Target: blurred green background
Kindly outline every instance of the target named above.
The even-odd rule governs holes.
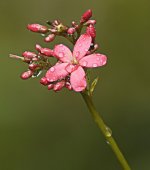
[[[97,21],[97,40],[101,47],[100,52],[108,55],[108,63],[106,67],[98,69],[100,80],[95,92],[94,99],[97,108],[102,114],[108,124],[113,130],[113,134],[126,157],[129,161],[133,170],[150,170],[150,73],[150,18],[150,2],[147,0],[140,1],[128,0],[89,0],[90,1],[70,0],[44,0],[40,1],[32,0],[28,0],[24,1],[20,0],[6,0],[0,2],[0,70],[1,74],[0,93],[0,170],[93,170],[97,169],[106,170],[121,170],[120,166],[96,125],[93,121],[80,95],[66,90],[56,93],[49,91],[39,84],[39,79],[33,79],[24,81],[19,78],[20,73],[26,70],[26,64],[8,58],[9,53],[20,54],[26,50],[33,50],[36,43],[52,48],[55,43],[45,44],[39,35],[28,31],[25,26],[29,23],[39,23],[44,24],[46,20],[61,19],[64,23],[69,24],[73,20],[78,21],[82,13],[90,7],[93,11],[93,16]],[[56,42],[64,42],[64,40],[58,38]]]

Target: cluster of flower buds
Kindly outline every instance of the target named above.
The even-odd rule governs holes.
[[[81,17],[79,23],[72,20],[71,27],[64,25],[60,20],[54,20],[53,22],[47,21],[48,26],[37,24],[28,24],[27,29],[33,32],[40,33],[44,38],[44,42],[52,42],[56,36],[62,36],[71,42],[74,46],[73,52],[71,52],[69,48],[62,44],[56,45],[53,50],[48,48],[43,48],[37,44],[35,48],[37,53],[28,51],[23,52],[22,56],[12,55],[11,53],[10,57],[20,59],[24,62],[28,64],[28,70],[21,74],[21,78],[24,80],[28,79],[31,77],[37,77],[43,70],[47,70],[45,76],[41,78],[40,83],[45,86],[47,86],[49,90],[53,89],[55,92],[60,90],[65,87],[70,90],[73,90],[79,92],[85,90],[87,86],[86,77],[86,68],[93,68],[102,66],[106,64],[107,58],[105,55],[94,52],[98,49],[98,44],[95,43],[96,34],[95,25],[97,20],[91,20],[92,12],[89,8]],[[51,63],[50,58],[55,58],[56,62],[53,66]],[[86,31],[83,33],[81,32],[84,27]]]
[[[52,42],[55,38],[57,36],[62,36],[68,38],[71,42],[75,42],[79,37],[82,29],[83,27],[87,27],[86,33],[87,32],[93,39],[93,44],[96,36],[96,31],[94,25],[96,24],[96,20],[90,20],[90,19],[92,16],[92,11],[89,9],[82,15],[79,23],[77,23],[74,21],[72,21],[71,26],[72,27],[67,26],[63,24],[58,20],[54,20],[53,22],[47,21],[48,26],[46,26],[38,24],[28,24],[27,29],[33,32],[40,33],[43,37],[44,35],[44,41],[47,42]],[[50,25],[50,29],[49,27]]]
[[[10,57],[13,58],[19,59],[28,64],[28,70],[22,73],[20,77],[24,80],[29,79],[31,77],[38,77],[43,70],[48,70],[51,65],[49,61],[48,57],[53,56],[53,51],[51,49],[47,48],[43,48],[39,45],[37,43],[36,47],[37,53],[29,51],[26,51],[22,53],[22,56],[19,56],[10,54]]]
[[[42,77],[40,81],[41,84],[45,86],[47,86],[48,90],[54,90],[56,92],[62,90],[62,88],[66,87],[67,89],[72,90],[72,87],[69,81],[69,77],[67,77],[67,78],[52,82],[49,82],[47,78],[46,77]]]

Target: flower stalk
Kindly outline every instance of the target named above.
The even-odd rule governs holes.
[[[92,95],[91,97],[88,93],[88,91],[83,91],[85,92],[81,92],[81,94],[91,114],[95,122],[103,134],[107,142],[111,148],[123,169],[124,170],[131,170],[130,166],[129,165],[121,151],[118,146],[112,135],[112,131],[111,130],[104,122],[102,118],[98,112],[97,112],[93,102],[92,99]]]

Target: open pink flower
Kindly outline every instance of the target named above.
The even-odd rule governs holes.
[[[91,36],[87,34],[84,34],[80,36],[75,45],[73,50],[73,54],[70,50],[70,49],[62,44],[56,45],[54,49],[54,53],[55,57],[59,59],[60,63],[58,63],[49,69],[46,74],[46,77],[49,82],[54,82],[63,79],[67,76],[70,75],[70,83],[74,91],[78,92],[82,91],[86,88],[87,84],[85,76],[85,72],[83,68],[93,68],[102,66],[106,64],[107,58],[106,56],[102,54],[96,53],[90,55],[86,55],[90,47],[92,40]]]

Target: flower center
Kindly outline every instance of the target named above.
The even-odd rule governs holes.
[[[73,57],[72,62],[72,64],[77,65],[78,63],[77,59],[75,58],[77,57]]]

